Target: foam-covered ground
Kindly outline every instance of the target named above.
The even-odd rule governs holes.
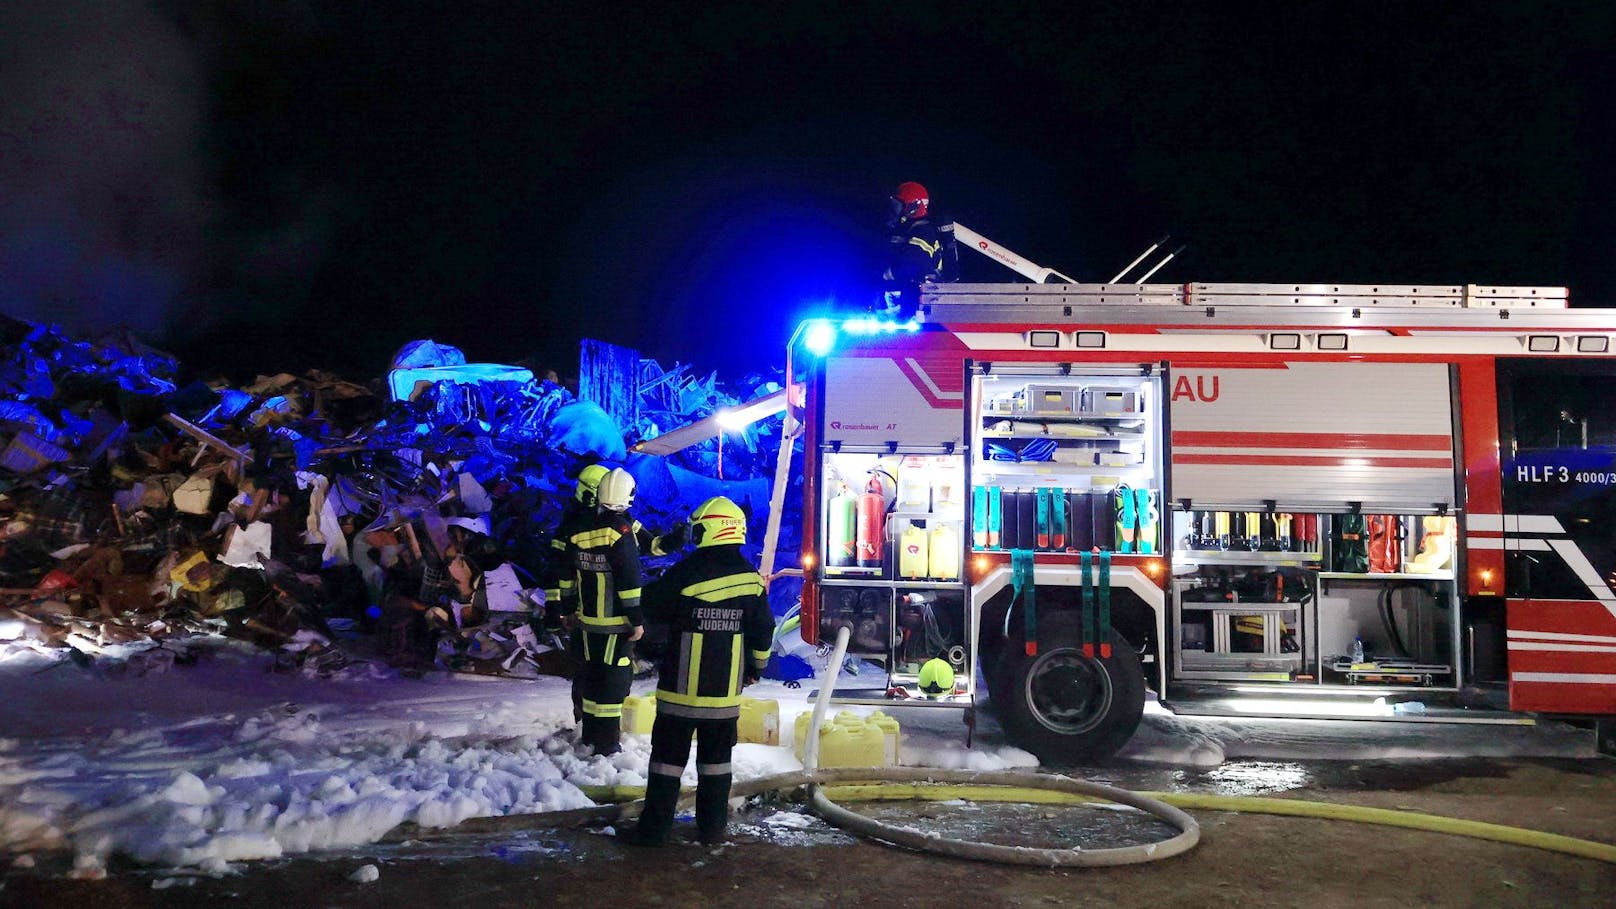
[[[0,659],[0,854],[71,849],[79,876],[98,877],[114,853],[157,865],[221,870],[232,862],[374,843],[404,821],[430,828],[451,827],[468,818],[575,808],[592,804],[579,787],[644,784],[649,737],[626,735],[622,754],[601,759],[573,746],[567,681],[554,678],[524,680],[435,673],[415,681],[361,663],[332,678],[272,673],[266,653],[221,638],[202,641],[200,662],[160,673],[112,675],[21,651]],[[1440,756],[1588,756],[1594,752],[1587,733],[1571,729],[1175,717],[1153,706],[1123,759],[1206,768],[1231,759],[1356,759]],[[903,727],[902,764],[969,769],[1032,768],[1037,759],[1007,744],[986,714],[969,749],[959,711],[930,708],[895,711]],[[801,768],[789,744],[795,716],[807,709],[811,683],[797,689],[766,681],[747,693],[781,701],[782,746],[740,745],[733,756],[737,779],[750,779]]]

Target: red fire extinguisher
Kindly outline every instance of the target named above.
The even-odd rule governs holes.
[[[880,568],[882,562],[884,535],[885,501],[884,490],[879,478],[872,476],[866,485],[866,491],[857,498],[857,532],[856,537],[858,566]]]

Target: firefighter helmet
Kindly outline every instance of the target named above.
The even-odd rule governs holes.
[[[721,496],[711,498],[703,503],[691,514],[692,538],[697,548],[745,543],[746,536],[746,518],[740,508],[730,499]]]
[[[586,506],[594,506],[597,490],[601,481],[611,470],[600,464],[588,464],[580,471],[575,489],[575,498],[577,502]]]
[[[636,485],[634,477],[622,468],[613,468],[600,480],[595,497],[597,506],[604,510],[619,512],[626,511],[633,503]]]
[[[917,182],[910,181],[899,184],[892,197],[899,217],[903,220],[908,221],[926,217],[929,212],[929,194],[926,188]]]
[[[952,665],[944,658],[933,658],[922,665],[918,680],[921,691],[929,698],[939,698],[953,691],[955,684],[955,675]]]

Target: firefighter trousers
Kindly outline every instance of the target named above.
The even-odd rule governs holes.
[[[737,739],[737,718],[699,719],[671,714],[659,708],[653,726],[645,804],[640,816],[638,835],[641,844],[656,845],[666,842],[672,827],[682,774],[689,757],[692,736],[696,741],[696,762],[698,778],[696,812],[698,832],[703,843],[722,842],[728,818],[728,800],[732,781],[731,754]]]
[[[624,700],[629,693],[633,677],[632,660],[633,644],[622,634],[600,634],[577,629],[574,634],[575,653],[580,659],[573,689],[575,715],[580,717],[580,743],[592,747],[596,754],[614,754],[620,750],[620,726]]]

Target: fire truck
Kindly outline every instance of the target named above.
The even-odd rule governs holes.
[[[810,644],[850,629],[850,654],[881,669],[833,693],[842,702],[972,708],[986,697],[1013,742],[1054,764],[1105,758],[1129,741],[1149,699],[1182,713],[1530,723],[1530,714],[1616,714],[1616,310],[1570,308],[1564,287],[1070,283],[967,231],[960,239],[1024,273],[1028,284],[926,284],[914,320],[814,319],[801,326],[792,352],[804,381],[805,480],[802,629]],[[937,697],[921,690],[922,669],[946,660],[957,683]]]

